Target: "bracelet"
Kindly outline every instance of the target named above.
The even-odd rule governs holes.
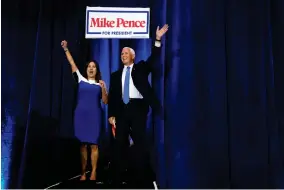
[[[63,51],[66,52],[70,50],[66,49]]]

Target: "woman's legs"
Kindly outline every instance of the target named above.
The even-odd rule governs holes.
[[[90,180],[96,180],[96,175],[97,163],[99,155],[98,146],[96,145],[91,145],[91,160],[92,170],[90,178]]]
[[[80,180],[86,180],[86,174],[87,158],[87,146],[86,144],[82,144],[80,148],[81,156],[81,160],[82,174]]]

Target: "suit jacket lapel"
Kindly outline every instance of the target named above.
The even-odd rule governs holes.
[[[136,71],[136,66],[134,62],[131,74],[132,80],[133,78],[133,76]]]
[[[118,79],[119,84],[119,86],[118,84],[120,91],[119,89],[120,93],[120,94],[122,98],[122,76],[123,68],[119,70],[119,81]]]

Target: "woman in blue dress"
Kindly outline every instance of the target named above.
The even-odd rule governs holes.
[[[101,99],[105,105],[107,104],[108,98],[105,82],[101,80],[101,75],[98,63],[94,61],[89,61],[86,66],[86,70],[87,76],[86,78],[82,76],[77,67],[68,49],[66,41],[62,41],[61,45],[65,52],[67,58],[71,66],[73,74],[78,83],[78,90],[77,103],[74,116],[74,123],[75,135],[77,139],[81,142],[81,155],[82,175],[80,180],[86,180],[86,175],[87,157],[88,159],[87,150],[87,145],[91,145],[91,159],[92,169],[90,177],[90,180],[96,180],[96,172],[98,156],[99,153],[98,148],[98,143],[100,132],[102,125],[102,116]]]

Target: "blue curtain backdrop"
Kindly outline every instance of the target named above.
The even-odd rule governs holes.
[[[144,59],[150,54],[151,40],[84,40],[85,11],[86,6],[118,7],[151,7],[151,35],[154,36],[157,25],[170,24],[170,29],[163,39],[162,55],[158,64],[160,70],[149,77],[157,95],[165,108],[166,116],[165,121],[154,119],[149,113],[149,141],[153,141],[152,159],[158,183],[163,188],[284,188],[284,92],[282,82],[284,78],[284,11],[284,1],[280,0],[149,0],[118,1],[110,0],[59,0],[13,0],[2,2],[2,98],[2,149],[1,183],[3,188],[42,188],[61,180],[78,174],[80,170],[78,148],[78,144],[73,136],[72,120],[75,96],[75,86],[70,69],[60,45],[61,40],[66,39],[69,43],[71,52],[81,70],[87,60],[94,58],[99,61],[103,77],[108,87],[110,74],[120,67],[120,52],[122,47],[131,46],[136,50],[137,60]],[[106,122],[103,151],[108,145],[109,130]]]

